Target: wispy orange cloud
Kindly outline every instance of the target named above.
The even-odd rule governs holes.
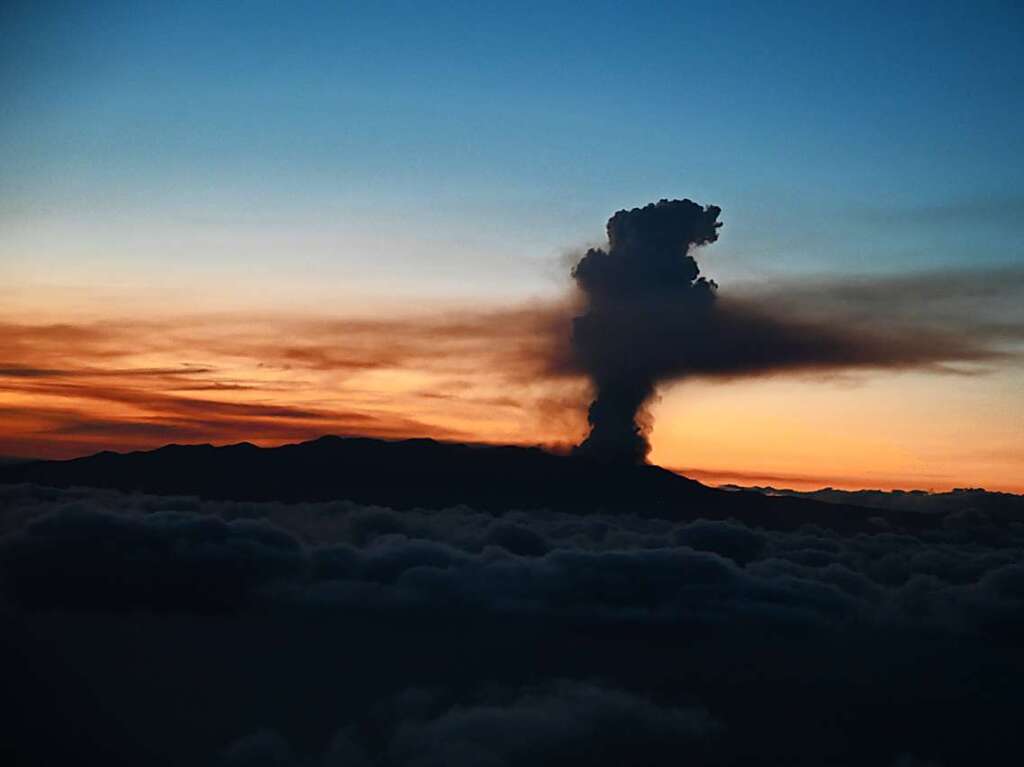
[[[25,319],[0,321],[0,455],[66,457],[106,449],[139,449],[175,442],[253,442],[271,444],[335,433],[390,437],[429,436],[458,440],[563,446],[577,442],[584,433],[588,385],[573,361],[568,338],[577,307],[570,300],[378,317],[351,317],[321,314],[226,313],[164,318],[145,316],[44,324]],[[792,374],[830,380],[854,370],[912,370],[982,376],[989,371],[1017,369],[1024,325],[1013,311],[997,303],[1024,282],[1014,271],[1006,275],[923,280],[927,302],[899,301],[916,283],[894,279],[745,291],[723,298],[747,312],[762,313],[794,332],[801,328],[828,352],[828,338],[842,338],[845,346],[832,354],[809,353],[800,365],[706,368],[694,372],[698,382]],[[786,463],[793,447],[747,430],[750,424],[721,424],[721,412],[703,412],[684,400],[662,411],[654,436],[656,459],[670,465],[736,467],[703,475],[710,481],[771,481],[774,475],[825,483],[828,475],[852,483],[892,470],[893,484],[901,484],[895,458],[858,453],[860,464],[836,468],[825,463],[809,468],[802,453]],[[810,435],[814,422],[835,424],[830,414],[851,400],[832,385],[835,397],[824,396],[804,427]],[[981,456],[989,449],[1007,450],[1016,444],[990,419],[999,444],[962,439],[960,446]],[[991,458],[989,475],[1009,488],[1018,459]],[[736,414],[741,403],[759,401],[752,384],[721,400]],[[757,461],[764,472],[745,472],[742,463],[757,460],[757,444],[772,452],[772,462]],[[937,486],[958,482],[956,465],[943,469]],[[895,385],[890,396],[913,399],[916,395]],[[807,412],[806,394],[791,406]],[[915,477],[927,479],[927,468],[915,465]],[[693,446],[698,434],[705,447]]]
[[[552,326],[567,315],[556,307],[533,306],[507,311],[484,311],[390,320],[231,315],[197,317],[161,322],[151,320],[54,325],[0,323],[0,347],[8,351],[0,362],[0,453],[60,457],[102,449],[142,448],[171,442],[230,441],[281,442],[335,432],[390,437],[424,436],[477,441],[489,440],[557,444],[575,439],[581,427],[577,415],[583,396],[582,382],[550,371],[548,361],[556,354],[544,347],[565,334]]]

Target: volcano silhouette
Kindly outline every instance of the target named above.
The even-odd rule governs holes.
[[[367,438],[326,436],[316,440],[266,449],[247,443],[218,447],[210,445],[170,445],[151,451],[124,453],[106,452],[66,461],[39,461],[0,467],[0,483],[26,482],[59,487],[83,486],[162,495],[184,495],[216,500],[302,502],[344,500],[399,509],[439,509],[462,505],[497,513],[513,510],[549,509],[579,514],[622,513],[673,520],[731,518],[768,528],[788,529],[810,523],[842,530],[867,529],[881,518],[895,527],[915,528],[934,524],[931,516],[911,512],[889,511],[749,492],[718,490],[654,465],[607,465],[576,455],[560,455],[529,447],[468,445],[424,439],[389,441]]]

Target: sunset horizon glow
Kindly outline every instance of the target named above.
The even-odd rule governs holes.
[[[246,442],[268,447],[334,435],[539,446],[564,451],[583,437],[589,386],[578,375],[548,375],[533,349],[542,339],[537,328],[559,302],[533,301],[511,306],[451,305],[408,314],[314,315],[271,308],[257,314],[232,311],[162,316],[157,310],[132,318],[105,317],[97,310],[33,325],[11,316],[0,318],[0,334],[8,357],[0,362],[0,410],[5,414],[0,454],[16,458],[68,459],[98,452],[154,449],[167,444],[230,444]],[[865,370],[761,376],[729,380],[694,379],[664,386],[655,404],[651,462],[709,484],[767,485],[797,489],[919,489],[937,491],[980,486],[997,491],[1024,493],[1024,458],[1016,449],[1018,433],[1000,410],[1015,396],[1018,375],[996,369],[965,375],[946,372]]]
[[[945,489],[968,486],[1024,493],[1024,226],[1020,157],[1024,157],[1016,12],[1002,6],[929,8],[900,15],[867,4],[839,13],[811,3],[777,14],[756,4],[673,6],[636,14],[618,6],[498,8],[302,3],[298,6],[142,2],[135,11],[113,4],[48,10],[45,4],[14,4],[0,19],[11,31],[0,77],[8,97],[0,136],[0,455],[57,458],[192,442],[277,444],[335,433],[567,447],[585,438],[593,378],[565,361],[572,331],[573,265],[606,242],[605,222],[617,211],[681,197],[722,209],[718,241],[696,248],[701,273],[720,285],[721,306],[762,330],[784,325],[783,361],[732,362],[690,374],[676,359],[656,380],[649,461],[719,482]],[[730,335],[728,326],[700,352],[731,347],[757,356],[758,333]]]

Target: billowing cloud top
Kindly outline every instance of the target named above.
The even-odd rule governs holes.
[[[699,277],[699,269],[690,248],[717,240],[719,207],[702,207],[689,200],[662,201],[641,208],[619,211],[607,222],[608,249],[590,249],[574,268],[571,274],[587,300],[586,312],[573,321],[572,341],[577,359],[593,383],[596,395],[587,413],[591,431],[578,450],[601,460],[637,462],[646,458],[649,446],[643,422],[637,418],[640,410],[653,393],[656,383],[665,376],[663,355],[649,353],[660,346],[685,341],[671,337],[674,331],[688,332],[679,323],[692,324],[692,332],[698,332],[715,298],[713,284]]]

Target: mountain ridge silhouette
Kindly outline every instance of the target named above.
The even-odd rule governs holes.
[[[153,450],[122,453],[107,451],[64,461],[43,460],[0,467],[0,484],[23,483],[61,487],[82,486],[158,495],[196,496],[211,500],[300,502],[348,501],[397,509],[437,509],[463,505],[496,513],[514,510],[551,509],[579,514],[622,513],[672,520],[731,518],[764,527],[788,529],[811,523],[838,530],[930,527],[937,523],[934,515],[821,502],[816,500],[716,489],[655,465],[606,464],[582,456],[557,454],[535,447],[465,444],[422,438],[390,441],[364,437],[323,436],[315,440],[263,448],[246,442],[223,446],[170,444]]]

